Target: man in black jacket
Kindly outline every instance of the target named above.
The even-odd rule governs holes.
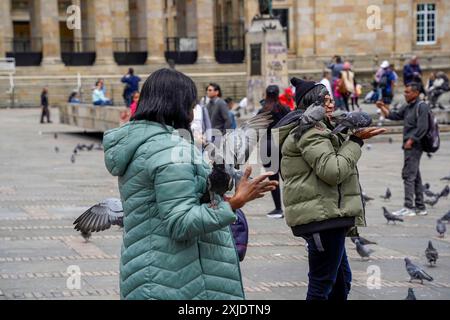
[[[377,102],[377,106],[382,112],[387,119],[396,120],[404,120],[403,138],[404,160],[404,165],[402,173],[402,177],[404,181],[405,197],[404,208],[398,211],[393,214],[405,216],[427,215],[423,194],[422,183],[420,171],[420,160],[423,152],[421,141],[426,134],[429,126],[428,121],[429,107],[425,102],[421,101],[419,97],[421,89],[421,84],[413,82],[406,86],[404,94],[407,104],[401,107],[397,112],[389,110],[381,101]],[[415,211],[414,208],[414,194],[415,196]]]
[[[50,119],[49,103],[48,96],[48,90],[45,86],[45,88],[43,88],[41,95],[41,104],[42,110],[40,123],[44,123],[44,117],[48,118],[47,119],[47,123],[52,123],[52,121]]]

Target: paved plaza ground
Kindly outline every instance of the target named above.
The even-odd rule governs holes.
[[[89,243],[85,242],[73,228],[72,221],[90,206],[107,197],[118,197],[117,179],[111,176],[104,167],[103,151],[81,152],[72,165],[70,157],[75,146],[79,143],[101,142],[98,137],[80,134],[80,129],[58,124],[56,110],[52,110],[55,124],[38,125],[39,110],[35,109],[0,110],[0,299],[118,299],[118,265],[122,232],[116,228],[94,235]],[[384,139],[372,142],[370,150],[365,146],[359,165],[362,186],[367,194],[375,198],[367,207],[368,227],[360,230],[361,235],[379,243],[371,247],[376,251],[369,261],[361,261],[352,242],[347,239],[347,249],[353,273],[353,285],[350,299],[405,299],[409,287],[413,287],[418,299],[450,299],[450,232],[443,238],[438,238],[435,228],[436,220],[450,209],[450,199],[443,199],[433,208],[429,208],[429,216],[405,218],[405,222],[387,226],[380,207],[385,206],[390,210],[399,209],[403,203],[403,188],[400,176],[403,160],[400,135],[396,135],[391,145]],[[241,266],[247,299],[304,299],[306,294],[308,266],[304,241],[294,237],[283,220],[270,220],[265,215],[274,206],[269,195],[244,207],[249,222],[250,239],[247,255]],[[424,156],[421,167],[424,182],[429,182],[433,190],[440,191],[446,184],[439,178],[450,174],[450,136],[444,135],[440,151],[430,159]],[[403,261],[408,256],[435,278],[433,282],[409,284]],[[67,288],[68,266],[79,266],[82,276],[81,289],[72,290]],[[431,239],[440,256],[436,267],[427,267],[424,250]],[[379,288],[371,289],[366,285],[373,270],[380,271],[381,282]],[[379,198],[388,186],[392,190],[393,200],[386,202]],[[56,131],[59,138],[53,138]],[[54,152],[57,145],[59,153]]]

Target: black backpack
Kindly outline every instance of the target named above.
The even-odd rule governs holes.
[[[428,130],[426,134],[421,141],[422,147],[424,152],[429,153],[433,153],[437,152],[440,146],[440,142],[439,127],[437,120],[432,111],[428,108]],[[420,104],[417,108],[416,115],[418,119]]]

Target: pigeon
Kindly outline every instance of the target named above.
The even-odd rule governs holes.
[[[70,159],[71,163],[75,163],[76,160],[75,155],[76,154],[72,154]]]
[[[389,200],[391,198],[392,194],[389,188],[387,188],[385,194],[386,195],[382,195],[379,197],[385,200]]]
[[[370,197],[366,194],[363,192],[362,195],[362,197],[364,204],[369,202],[370,201],[374,200],[374,199]]]
[[[320,102],[315,102],[306,109],[306,110],[298,120],[298,125],[295,130],[295,134],[294,136],[298,141],[304,133],[315,126],[319,122],[323,120],[325,116],[325,109]]]
[[[73,154],[78,154],[78,150],[76,147],[73,151]]]
[[[450,193],[450,189],[449,185],[446,185],[442,191],[440,192],[439,197],[447,198],[448,197]]]
[[[432,199],[425,199],[424,202],[426,204],[432,206],[430,207],[434,207],[438,202],[440,198],[438,195],[437,197],[436,197]]]
[[[54,133],[54,139],[58,139],[58,134],[56,133]]]
[[[408,291],[407,297],[403,300],[417,300],[414,292],[413,288],[409,288]]]
[[[59,147],[55,146],[54,151],[57,153],[59,153],[60,150]]]
[[[440,179],[442,181],[450,181],[450,175],[446,176]]]
[[[109,229],[113,225],[117,225],[123,228],[123,220],[124,214],[121,200],[116,198],[109,198],[91,207],[87,210],[75,220],[73,224],[75,225],[74,229],[81,232],[82,236],[88,234],[90,235],[91,232],[98,232],[103,231]]]
[[[438,221],[437,219],[436,229],[439,234],[439,237],[442,238],[445,236],[446,230],[446,224],[443,223],[441,219],[439,219]]]
[[[433,262],[435,266],[438,258],[438,253],[436,249],[433,246],[431,241],[429,241],[428,246],[425,251],[425,255],[427,259],[430,264],[431,267],[433,264]]]
[[[89,240],[92,234],[90,231],[82,231],[80,232],[81,236],[85,239],[85,242],[89,242]]]
[[[426,183],[422,186],[423,190],[429,190],[430,188],[430,184],[428,183]]]
[[[292,123],[297,122],[302,116],[304,112],[304,111],[299,109],[289,113],[280,120],[273,128],[273,129],[277,129],[288,125]]]
[[[362,237],[351,237],[351,240],[354,244],[356,240],[359,240],[360,244],[364,245],[368,245],[372,244],[376,245],[378,243],[369,240]]]
[[[103,150],[103,147],[101,143],[98,143],[95,147],[94,149],[97,150]]]
[[[201,198],[201,203],[210,203],[211,207],[216,208],[215,194],[222,196],[234,186],[238,185],[243,174],[239,167],[247,162],[254,149],[258,145],[259,137],[259,131],[266,130],[272,121],[271,116],[269,112],[265,112],[255,116],[240,126],[238,129],[230,131],[223,137],[223,149],[218,148],[213,143],[208,143],[205,147],[212,162],[212,170],[207,180],[207,191]]]
[[[339,110],[332,114],[331,120],[337,124],[336,128],[331,132],[334,134],[341,132],[346,128],[352,131],[356,131],[358,129],[365,128],[369,127],[372,123],[372,117],[368,113],[364,112],[343,112]]]
[[[393,143],[393,140],[390,136],[388,140],[390,145],[391,144]]]
[[[396,221],[398,221],[403,222],[405,221],[401,218],[396,216],[391,213],[384,207],[382,207],[383,211],[383,214],[387,221],[387,223],[388,225],[390,221],[393,221],[395,225]]]
[[[356,239],[354,243],[356,244],[356,249],[357,253],[361,256],[362,260],[364,260],[364,258],[370,258],[370,255],[375,251],[372,249],[366,248],[363,244],[362,245],[358,239]]]
[[[412,282],[412,280],[420,280],[422,285],[423,284],[423,280],[432,281],[433,281],[433,278],[422,269],[419,267],[413,264],[409,258],[405,258],[405,266],[407,271],[410,276],[410,278],[409,282]]]
[[[87,151],[92,151],[94,147],[94,144],[92,144],[86,147]]]
[[[425,197],[426,196],[430,198],[435,198],[439,196],[440,195],[433,192],[429,189],[425,189],[427,190],[424,190]]]
[[[450,222],[450,210],[439,220],[443,221]]]

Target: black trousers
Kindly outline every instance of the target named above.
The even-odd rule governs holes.
[[[318,233],[321,241],[317,241],[312,234],[303,236],[308,243],[309,277],[307,300],[328,300],[343,301],[347,299],[351,286],[352,276],[346,253],[345,244],[345,238],[349,228],[340,228],[322,231]]]
[[[49,121],[50,123],[50,114],[49,107],[47,106],[43,106],[42,109],[41,118],[40,122],[43,123],[44,121],[44,117],[46,117],[48,123]]]
[[[422,182],[420,170],[420,160],[423,152],[420,148],[414,147],[408,150],[404,150],[404,166],[402,172],[402,176],[404,183],[405,200],[404,205],[406,208],[413,209],[414,207],[419,210],[425,210],[423,191],[422,186]]]
[[[282,210],[281,197],[281,193],[279,185],[278,185],[275,190],[272,190],[271,193],[274,203],[276,211],[277,210]],[[270,182],[271,181],[275,181],[279,182],[279,175],[278,173],[274,175],[269,177]]]

